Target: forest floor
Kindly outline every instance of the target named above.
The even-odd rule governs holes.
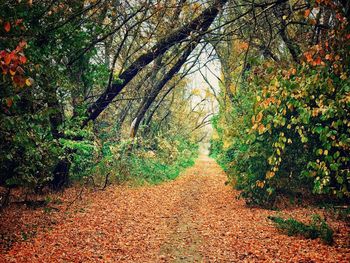
[[[350,262],[349,227],[344,223],[332,219],[326,220],[335,231],[335,244],[331,246],[323,244],[319,239],[313,240],[287,236],[279,232],[266,216],[280,214],[294,217],[303,221],[308,220],[311,214],[316,213],[322,214],[324,210],[307,207],[296,207],[284,209],[278,212],[274,211],[247,207],[243,201],[236,198],[240,193],[225,185],[226,176],[219,166],[209,157],[201,156],[193,167],[188,169],[179,177],[173,181],[154,186],[133,187],[121,186],[109,186],[105,191],[91,191],[82,195],[83,199],[75,202],[66,209],[69,198],[69,191],[61,195],[59,201],[52,199],[50,208],[32,210],[27,208],[4,211],[0,218],[0,233],[2,237],[2,249],[6,248],[5,244],[11,244],[0,257],[0,262],[215,262]],[[20,242],[18,236],[23,237]]]

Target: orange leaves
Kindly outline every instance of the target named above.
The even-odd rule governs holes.
[[[318,66],[322,64],[322,61],[320,57],[317,57],[312,63],[313,66]]]
[[[313,66],[324,66],[325,64],[320,55],[319,52],[321,50],[318,44],[317,46],[316,44],[315,48],[311,49],[310,51],[306,51],[304,54],[304,56],[306,60],[307,63]],[[315,50],[316,48],[316,52]]]
[[[304,12],[304,16],[305,18],[309,17],[309,16],[311,12],[311,10],[310,9],[306,9]]]
[[[68,212],[65,208],[81,189],[69,189],[59,195],[64,204],[52,206],[58,209],[49,214],[40,209],[25,209],[17,205],[7,209],[6,213],[0,214],[0,232],[7,238],[16,235],[15,243],[9,252],[1,253],[5,262],[156,262],[193,261],[194,257],[214,262],[272,262],[278,260],[284,262],[349,262],[350,257],[347,245],[349,229],[345,222],[330,220],[329,224],[339,226],[339,232],[336,237],[337,244],[344,244],[344,246],[325,246],[317,240],[298,239],[280,234],[266,218],[274,213],[270,210],[247,206],[242,199],[236,198],[240,193],[223,184],[227,179],[222,170],[210,159],[198,160],[196,166],[187,171],[177,180],[152,187],[148,186],[135,188],[120,186],[110,186],[104,191],[85,192],[82,201],[77,201]],[[324,209],[301,206],[292,207],[288,206],[279,212],[296,218],[302,221],[314,213],[324,214]],[[29,233],[34,230],[38,233],[28,242],[17,242],[22,239],[21,233]],[[256,188],[267,187],[266,180],[262,179],[255,181]],[[281,198],[281,205],[285,206],[285,200]],[[0,242],[0,248],[5,245]]]
[[[310,63],[313,59],[312,53],[310,52],[305,52],[304,55],[306,59],[306,61]]]
[[[24,88],[26,84],[28,86],[32,85],[33,81],[25,77],[25,72],[22,66],[27,63],[27,57],[23,54],[23,50],[27,45],[26,41],[21,40],[15,49],[11,51],[7,50],[0,50],[0,67],[3,75],[8,75],[11,79],[15,87]]]
[[[238,46],[238,47],[244,51],[248,50],[249,44],[246,42],[240,42]]]
[[[274,177],[275,176],[275,172],[271,171],[268,171],[266,174],[266,179],[270,179]]]
[[[253,115],[251,119],[252,124],[254,125],[255,123],[255,115]]]
[[[257,116],[256,119],[257,122],[261,122],[263,115],[262,111],[260,111]]]
[[[266,130],[265,126],[262,124],[261,123],[258,127],[258,131],[259,135],[263,134]]]
[[[265,182],[263,181],[261,181],[257,180],[256,182],[256,186],[260,188],[263,188],[265,186]]]
[[[253,127],[252,125],[252,130],[257,130],[259,134],[261,134],[265,132],[266,131],[266,127],[261,123],[263,116],[263,112],[261,111],[255,116],[253,115],[251,119],[252,123]]]

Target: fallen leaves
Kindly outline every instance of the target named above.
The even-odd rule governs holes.
[[[286,236],[280,233],[266,217],[274,212],[257,208],[247,208],[243,201],[235,198],[239,193],[229,186],[225,186],[226,176],[218,165],[212,160],[206,157],[201,157],[195,166],[185,171],[183,175],[174,181],[156,186],[133,188],[122,186],[112,186],[103,191],[92,192],[84,194],[84,200],[76,203],[65,212],[65,206],[73,196],[71,188],[61,199],[65,202],[57,207],[61,210],[46,214],[41,210],[32,211],[39,220],[35,222],[37,234],[25,242],[16,242],[11,249],[3,256],[3,260],[18,262],[165,262],[173,261],[194,262],[259,262],[263,261],[300,262],[350,262],[350,248],[346,240],[349,227],[340,222],[326,221],[338,231],[335,237],[337,245],[330,247],[317,240],[309,240]],[[13,229],[11,224],[16,223],[18,227],[30,222],[34,223],[33,218],[23,212],[7,214],[11,219],[3,215],[0,225],[3,233],[4,228]],[[287,215],[303,221],[313,213],[322,213],[321,209],[292,208],[281,211]],[[44,228],[40,225],[51,220],[55,222]]]

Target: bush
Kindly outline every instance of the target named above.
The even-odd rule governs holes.
[[[311,224],[305,224],[294,219],[293,218],[285,219],[278,217],[269,216],[268,218],[273,221],[276,225],[278,229],[285,233],[289,236],[302,236],[306,238],[311,239],[321,238],[324,243],[331,245],[333,242],[333,231],[323,219],[318,215],[313,215]]]

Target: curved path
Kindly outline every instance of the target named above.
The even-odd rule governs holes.
[[[188,169],[176,180],[156,186],[133,188],[111,186],[103,192],[99,192],[89,197],[89,202],[76,212],[71,214],[48,231],[39,233],[32,241],[18,243],[1,259],[7,262],[350,262],[350,249],[343,245],[325,246],[318,240],[307,240],[280,234],[266,217],[277,212],[246,207],[243,201],[235,198],[239,193],[224,184],[226,178],[220,167],[210,158],[202,156],[197,161],[194,167]],[[300,210],[282,211],[293,215],[302,215],[308,211]],[[337,225],[341,233],[343,225]]]

